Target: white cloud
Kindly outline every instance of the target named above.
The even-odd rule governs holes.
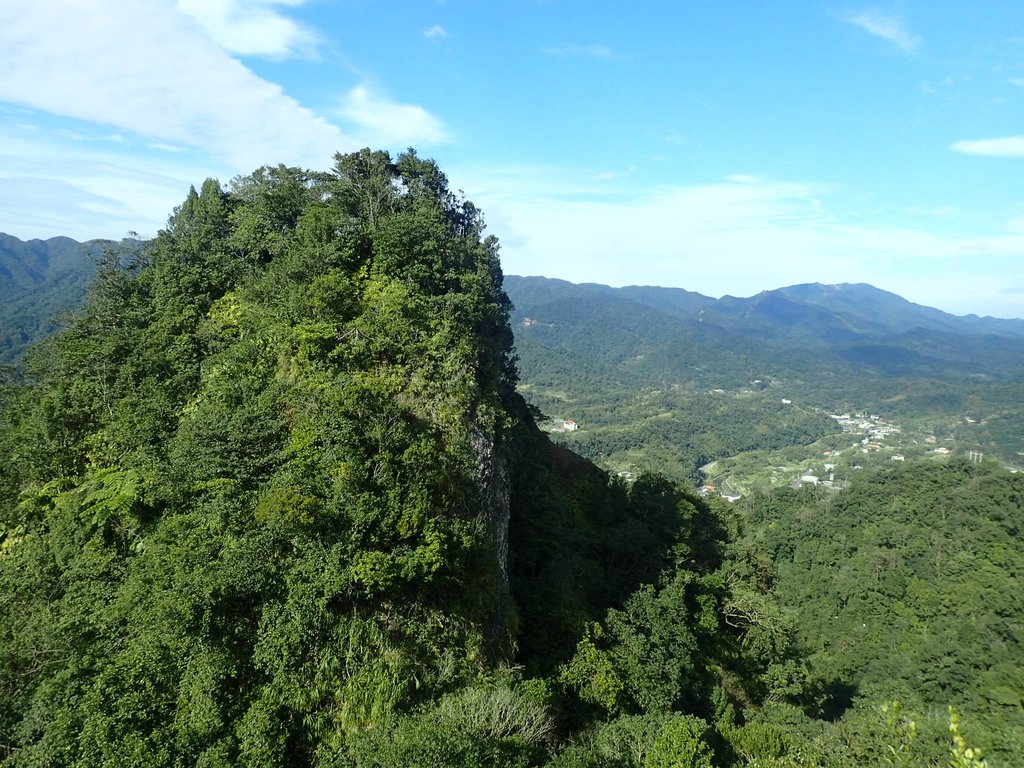
[[[358,141],[285,94],[280,86],[259,78],[221,47],[191,18],[176,10],[174,0],[6,0],[0,0],[0,137],[0,230],[27,238],[61,234],[79,238],[120,237],[130,229],[152,236],[165,223],[168,213],[181,202],[189,186],[215,175],[225,182],[269,162],[328,168],[334,153],[386,141],[401,145],[445,139],[442,124],[420,107],[402,105],[375,97],[363,87],[350,92],[345,103],[346,116],[363,132]],[[269,7],[268,3],[248,4],[249,10]],[[218,11],[243,7],[218,3]],[[286,49],[266,43],[263,51]]]
[[[348,92],[338,114],[362,130],[356,131],[363,143],[373,146],[406,146],[414,144],[433,144],[446,142],[448,137],[441,122],[420,106],[399,104],[373,94],[364,86],[359,86]]]
[[[162,0],[94,0],[88,4],[73,0],[17,1],[0,4],[0,99],[58,115],[116,127],[163,143],[201,148],[236,169],[247,171],[267,162],[324,166],[336,150],[350,150],[357,146],[336,127],[284,94],[279,86],[261,79],[208,39],[193,21]]]
[[[1024,136],[1005,137],[979,140],[970,140],[958,141],[951,145],[951,149],[957,152],[974,155],[1015,158],[1024,157]]]
[[[578,178],[561,172],[555,185],[546,186],[549,170],[536,168],[517,177],[508,172],[467,180],[456,170],[449,175],[486,213],[489,230],[501,239],[503,269],[509,274],[538,274],[580,282],[595,282],[613,285],[648,284],[680,287],[712,295],[752,295],[762,290],[804,282],[867,282],[901,293],[912,300],[954,312],[985,312],[1008,316],[1024,316],[1024,304],[1012,297],[993,298],[985,293],[1024,265],[1024,234],[1009,223],[1000,232],[940,235],[928,230],[866,222],[836,210],[831,188],[820,185],[766,180],[738,173],[721,182],[665,187],[614,198],[585,191]],[[950,288],[958,281],[962,285],[959,296]]]
[[[448,33],[441,25],[436,25],[424,30],[423,35],[428,39],[442,39],[448,37]]]
[[[893,43],[904,50],[910,50],[916,47],[920,42],[920,38],[909,31],[901,20],[895,17],[869,11],[865,11],[859,14],[846,17],[844,20],[874,35]]]
[[[619,171],[606,171],[595,174],[594,179],[601,181],[608,181],[625,179],[630,177],[636,172],[637,168],[635,165],[630,165],[625,170]]]
[[[103,237],[118,239],[132,229],[145,236],[152,236],[164,225],[171,210],[183,200],[190,184],[197,184],[208,176],[221,174],[224,179],[233,175],[229,169],[213,168],[192,152],[183,150],[171,155],[146,153],[144,145],[121,142],[112,143],[88,136],[73,144],[66,142],[63,130],[48,130],[36,125],[4,125],[0,121],[0,230],[25,239],[65,235],[81,240]]]
[[[275,11],[273,7],[278,5],[297,6],[303,4],[304,0],[177,0],[177,9],[195,20],[202,26],[213,41],[223,48],[235,54],[281,59],[296,55],[310,56],[315,48],[316,36],[314,32]]]
[[[758,177],[745,174],[738,174],[732,174],[726,177],[728,181],[741,184],[758,184],[763,181]]]
[[[612,51],[603,45],[565,45],[561,46],[550,46],[541,49],[544,54],[558,58],[586,58],[611,59],[614,55]]]

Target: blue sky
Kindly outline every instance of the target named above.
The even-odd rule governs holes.
[[[878,4],[768,0],[685,0],[631,3],[575,0],[1,0],[0,7],[0,230],[26,239],[64,234],[80,239],[156,233],[191,185],[213,176],[225,182],[268,162],[329,169],[333,153],[368,146],[399,151],[410,145],[439,161],[452,183],[484,210],[491,233],[500,237],[505,272],[614,284],[660,284],[714,295],[742,295],[801,282],[866,282],[948,311],[1024,318],[1024,2],[894,0]]]

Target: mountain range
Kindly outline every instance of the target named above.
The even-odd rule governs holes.
[[[572,345],[577,350],[599,345],[601,365],[618,353],[637,362],[637,346],[669,348],[671,356],[697,356],[706,361],[720,361],[724,368],[735,368],[736,356],[752,356],[755,369],[761,365],[851,367],[888,376],[974,375],[1001,380],[1024,378],[1024,320],[974,316],[957,316],[911,302],[895,294],[864,283],[829,285],[807,283],[765,291],[748,298],[727,296],[717,299],[684,289],[650,286],[613,287],[541,277],[506,276],[505,287],[516,308],[517,340],[521,354],[536,342]],[[67,237],[25,241],[0,232],[0,362],[14,362],[26,348],[54,330],[53,318],[79,304],[94,274],[100,240],[81,243]]]
[[[94,273],[94,262],[90,255],[98,250],[99,241],[81,243],[66,237],[24,241],[0,232],[0,329],[0,363],[13,361],[31,344],[40,340],[53,331],[55,316],[76,306],[82,301]]]
[[[954,315],[910,302],[895,294],[864,284],[802,284],[763,292],[747,299],[728,296],[718,299],[682,289],[642,286],[616,288],[595,284],[575,284],[550,278],[509,276],[505,286],[516,307],[520,329],[517,339],[521,351],[532,344],[538,329],[547,329],[547,341],[602,327],[601,333],[617,335],[627,328],[647,343],[686,339],[703,359],[715,359],[723,347],[731,354],[748,354],[769,365],[784,358],[803,366],[821,364],[837,367],[851,366],[886,376],[969,374],[1004,380],[1024,377],[1024,320]],[[585,317],[590,330],[580,325]]]

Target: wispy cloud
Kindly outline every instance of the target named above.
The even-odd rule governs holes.
[[[541,49],[543,54],[558,58],[581,58],[610,59],[614,58],[613,52],[608,48],[602,45],[593,44],[591,45],[584,45],[568,44],[570,45],[552,46],[545,47]]]
[[[680,133],[672,132],[661,133],[653,134],[655,138],[661,141],[672,144],[682,144],[686,142],[686,137]]]
[[[434,144],[446,142],[449,138],[440,120],[420,106],[400,104],[371,93],[366,86],[358,86],[347,94],[338,114],[358,128],[357,133],[362,142],[375,146],[406,146],[412,144]]]
[[[951,145],[951,149],[957,152],[974,155],[1015,158],[1024,157],[1024,136],[1010,136],[1005,137],[977,140],[970,140],[958,141]]]
[[[503,267],[508,274],[535,274],[615,285],[650,284],[682,287],[712,295],[750,295],[765,289],[800,282],[870,282],[898,292],[912,300],[952,311],[977,311],[978,305],[1003,316],[1019,316],[1024,311],[1017,298],[994,304],[990,291],[1005,282],[1012,264],[1024,263],[1024,233],[1007,228],[999,233],[942,236],[920,228],[893,226],[844,214],[832,198],[834,190],[826,185],[770,180],[738,172],[718,182],[644,189],[634,184],[630,193],[614,198],[566,188],[566,171],[550,176],[548,168],[521,175],[511,193],[507,173],[496,179],[457,180],[487,213],[489,228],[501,239]],[[971,269],[970,287],[966,286],[962,270]]]
[[[442,39],[448,37],[449,33],[440,25],[433,25],[423,31],[424,37],[428,39]]]
[[[444,141],[447,135],[440,121],[421,107],[388,101],[363,86],[348,92],[336,117],[351,124],[352,134],[288,96],[279,85],[263,80],[231,54],[243,51],[276,56],[301,54],[310,37],[302,28],[274,23],[274,8],[300,5],[302,0],[265,1],[217,0],[200,8],[181,0],[206,22],[180,11],[168,0],[49,0],[45,2],[0,2],[0,72],[0,168],[0,230],[32,237],[62,234],[85,239],[100,236],[121,237],[127,229],[145,229],[153,235],[192,184],[212,175],[225,180],[270,162],[327,168],[335,151],[350,151],[366,144],[399,146]],[[218,26],[225,19],[260,22],[229,33]]]
[[[153,154],[145,151],[148,143],[129,140],[102,141],[102,129],[90,133],[89,125],[74,125],[75,131],[84,135],[82,141],[68,143],[65,126],[73,121],[37,118],[36,124],[18,123],[0,112],[0,231],[27,238],[65,235],[81,240],[99,237],[121,238],[131,229],[150,237],[165,224],[168,212],[182,200],[189,186],[211,175],[229,179],[237,170],[210,163],[202,154],[182,148],[172,154]]]
[[[124,130],[161,142],[203,149],[228,166],[244,172],[270,161],[323,166],[335,151],[357,147],[339,128],[284,94],[280,86],[261,79],[213,41],[192,20],[164,1],[148,0],[126,3],[119,0],[92,0],[88,5],[74,0],[50,0],[46,3],[0,3],[0,99],[47,112]]]
[[[608,171],[596,173],[594,178],[600,181],[607,181],[624,179],[630,177],[636,172],[637,168],[635,165],[630,165],[625,170],[619,171]]]
[[[846,22],[858,27],[871,34],[884,39],[907,51],[914,49],[920,42],[920,38],[909,31],[902,20],[895,17],[871,11],[867,11],[844,17]]]
[[[276,59],[282,59],[294,56],[311,56],[315,50],[317,39],[315,32],[278,13],[273,6],[285,5],[292,7],[303,4],[305,0],[177,0],[177,9],[197,21],[215,43],[230,52],[246,56],[260,56]]]

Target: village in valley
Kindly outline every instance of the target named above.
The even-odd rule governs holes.
[[[786,486],[797,488],[809,486],[838,490],[848,486],[852,473],[882,463],[926,459],[941,460],[957,452],[957,444],[952,434],[941,436],[913,428],[908,429],[878,413],[866,412],[828,414],[837,426],[836,431],[809,445],[795,446],[773,451],[752,451],[710,462],[699,469],[704,482],[696,488],[699,495],[720,497],[730,503],[756,490],[765,491],[773,487]],[[582,428],[574,419],[554,418],[542,426],[549,434],[574,433]],[[634,467],[608,467],[619,477],[629,482],[639,471]],[[969,459],[980,462],[984,457],[981,452],[964,449],[964,453]],[[984,420],[964,416],[963,425],[984,424]],[[783,407],[798,407],[791,398],[780,398]]]
[[[777,451],[754,451],[712,462],[700,468],[705,482],[698,490],[703,496],[716,495],[732,502],[750,492],[786,485],[795,488],[810,486],[838,490],[848,486],[852,474],[869,466],[912,460],[942,460],[960,451],[952,435],[941,436],[913,428],[908,429],[876,413],[846,413],[829,414],[838,427],[837,431],[808,446],[796,446]],[[961,451],[971,460],[980,462],[984,457],[980,451]],[[977,424],[985,421],[964,417],[964,424]],[[784,405],[792,405],[792,400],[786,398],[781,401]]]

